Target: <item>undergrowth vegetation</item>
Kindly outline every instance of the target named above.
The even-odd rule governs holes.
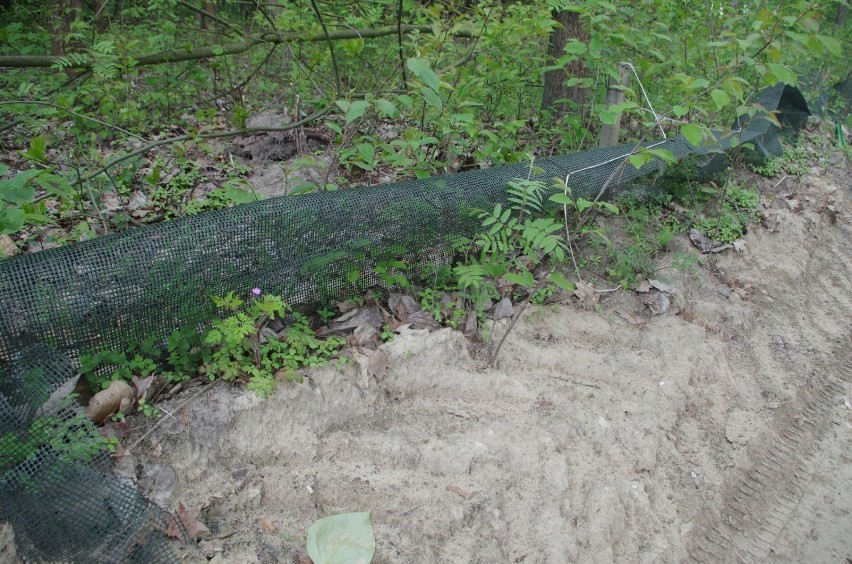
[[[148,339],[126,350],[109,349],[80,356],[81,371],[94,391],[108,388],[113,381],[122,380],[127,382],[150,377],[156,373],[162,375],[166,383],[176,383],[203,374],[211,380],[240,381],[260,396],[268,396],[274,391],[279,380],[302,382],[299,368],[322,366],[334,356],[345,341],[339,337],[317,338],[307,319],[291,309],[279,296],[265,295],[256,287],[248,304],[232,292],[225,296],[211,298],[216,307],[231,314],[223,318],[214,318],[206,330],[182,329],[173,333],[161,344]],[[269,328],[275,321],[284,327],[277,332]]]
[[[844,78],[850,24],[840,17],[847,2],[618,2],[539,0],[529,2],[381,0],[346,4],[319,1],[250,4],[226,0],[199,5],[175,0],[123,2],[93,10],[86,3],[7,3],[0,35],[0,129],[0,249],[9,257],[261,199],[256,178],[279,165],[288,196],[532,161],[536,158],[597,147],[603,128],[618,123],[617,139],[637,146],[624,165],[667,164],[666,176],[647,191],[581,197],[569,178],[546,181],[518,178],[508,183],[506,201],[473,211],[480,234],[454,243],[452,258],[423,276],[399,254],[371,262],[370,277],[353,268],[346,280],[379,302],[399,293],[409,296],[438,324],[465,330],[488,341],[488,319],[566,298],[591,275],[610,285],[631,289],[663,268],[658,261],[677,237],[695,228],[717,244],[734,244],[757,218],[759,198],[754,189],[726,178],[704,179],[693,163],[677,163],[663,148],[640,149],[638,142],[678,133],[695,146],[713,140],[713,130],[727,133],[736,118],[777,119],[750,96],[760,88],[782,82],[822,94],[825,114],[850,125],[845,101],[830,86]],[[332,292],[320,292],[325,303],[316,314],[300,313],[274,294],[211,297],[217,316],[204,326],[185,327],[161,340],[141,337],[120,350],[90,350],[81,355],[81,370],[93,389],[159,375],[172,384],[195,376],[243,382],[263,396],[272,392],[278,380],[299,380],[299,368],[325,363],[347,345],[341,335],[318,337],[315,330],[340,315]],[[805,150],[798,145],[753,167],[762,176],[806,173]],[[696,254],[677,252],[671,266],[685,270],[697,264]],[[556,32],[573,21],[572,36],[559,40]],[[616,105],[605,103],[608,90],[624,94]],[[394,328],[385,320],[379,338],[392,339]],[[555,83],[561,91],[554,102],[547,92]]]

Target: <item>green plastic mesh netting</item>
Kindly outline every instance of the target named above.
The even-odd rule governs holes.
[[[474,235],[480,226],[470,209],[489,209],[505,199],[507,182],[528,175],[528,165],[516,165],[342,191],[276,198],[172,221],[0,262],[0,517],[13,526],[19,554],[33,560],[170,562],[176,560],[165,534],[171,516],[138,494],[134,485],[115,475],[102,438],[77,405],[51,396],[76,376],[80,354],[122,348],[143,338],[163,339],[179,328],[203,326],[212,316],[209,295],[246,294],[255,286],[282,296],[292,305],[314,306],[379,283],[372,270],[377,261],[403,259],[414,272],[450,258],[453,241]],[[595,197],[603,187],[622,188],[641,177],[663,171],[663,162],[656,158],[638,170],[625,162],[635,145],[623,145],[537,160],[535,179],[568,181],[576,196]],[[668,149],[677,159],[714,152],[750,141],[764,154],[780,154],[776,126],[762,116],[718,135],[714,141],[696,149],[679,137],[645,144],[650,147]],[[783,125],[799,127],[809,111],[798,90],[779,84],[761,91],[755,100],[769,110],[780,110]]]

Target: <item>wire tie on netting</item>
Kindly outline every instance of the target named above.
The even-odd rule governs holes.
[[[639,85],[646,102],[655,119],[656,124],[663,136],[663,140],[649,144],[646,148],[651,149],[667,143],[667,136],[661,124],[663,117],[656,113],[640,79],[635,69],[631,63],[627,62],[620,62],[619,64],[626,65],[633,73]],[[567,173],[564,183],[565,188],[564,191],[567,197],[569,188],[568,183],[571,175],[594,169],[624,159],[635,151],[635,148],[626,155],[620,155]],[[566,221],[566,235],[567,233],[567,204],[563,204]]]
[[[654,109],[649,98],[641,80],[640,79],[634,67],[631,63],[622,61],[617,64],[628,66],[627,67],[631,70],[639,85],[641,91],[650,110],[654,116],[656,123],[662,134],[664,139],[668,138],[661,124],[662,118]]]
[[[566,239],[570,245],[571,242],[570,231],[569,232],[568,221],[567,202],[563,202],[563,207],[565,222],[566,235]],[[565,178],[564,185],[564,194],[567,199],[568,197],[568,193],[570,189],[568,183],[570,177],[572,173],[568,172]]]

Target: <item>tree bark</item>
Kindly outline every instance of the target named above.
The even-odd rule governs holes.
[[[213,20],[199,12],[196,15],[197,22],[200,28],[204,30],[208,30],[213,29]],[[215,16],[217,15],[217,5],[213,2],[208,0],[204,2],[202,10],[206,13]]]
[[[95,17],[95,26],[98,33],[106,33],[108,26],[108,19],[106,16],[105,12],[108,6],[108,0],[95,0],[92,4],[93,17]]]
[[[838,5],[837,13],[836,18],[835,24],[839,26],[843,26],[847,18],[849,9],[848,6]]]
[[[54,7],[54,11],[51,17],[51,52],[53,56],[62,57],[67,53],[69,49],[73,50],[74,46],[66,44],[66,37],[70,30],[82,7],[82,0],[60,0]],[[69,68],[65,68],[64,72],[69,79],[73,76],[73,69]]]
[[[574,77],[588,77],[588,71],[581,60],[573,60],[563,69],[552,70],[545,73],[544,82],[544,92],[541,109],[550,111],[554,117],[561,117],[569,111],[571,104],[580,106],[587,100],[588,90],[581,86],[566,86],[566,75]],[[550,59],[557,59],[565,54],[565,47],[570,38],[587,43],[589,39],[588,33],[582,26],[579,13],[567,11],[553,11],[553,18],[559,25],[553,29],[549,38],[548,55]]]

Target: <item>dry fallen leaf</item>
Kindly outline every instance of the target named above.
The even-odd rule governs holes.
[[[646,319],[634,313],[622,308],[620,308],[615,310],[616,313],[631,324],[639,326],[646,324]]]
[[[369,324],[363,324],[354,329],[353,335],[354,341],[358,346],[375,347],[380,343],[380,339],[379,332],[376,326]]]
[[[745,284],[736,279],[731,279],[728,285],[732,291],[739,295],[741,298],[745,298],[752,293],[753,287],[751,284]]]
[[[669,294],[677,293],[678,289],[674,285],[665,283],[654,279],[648,281],[650,286],[662,292]]]
[[[109,421],[97,429],[104,438],[114,438],[121,439],[129,433],[130,429],[129,423],[122,419],[118,421]]]
[[[381,382],[387,374],[389,369],[387,353],[382,350],[377,350],[370,355],[367,367],[367,375],[375,378],[377,382]]]
[[[456,486],[452,485],[447,485],[446,488],[447,491],[455,494],[466,499],[471,499],[475,494],[475,492],[466,492]]]
[[[719,253],[729,249],[735,248],[734,245],[730,244],[724,244],[722,245],[716,246],[710,249],[709,253]]]
[[[93,396],[89,402],[86,412],[90,419],[96,423],[101,423],[111,415],[125,408],[135,399],[135,390],[128,384],[121,380],[117,380],[112,382],[108,388],[100,391]]]
[[[147,391],[153,382],[155,377],[153,374],[145,378],[140,378],[134,375],[131,380],[136,388],[136,397],[137,401],[141,399],[146,398]]]
[[[323,336],[334,333],[337,334],[343,334],[352,331],[361,325],[368,324],[377,327],[381,326],[382,322],[378,308],[373,306],[366,306],[359,309],[354,309],[329,322],[326,329],[318,331],[318,335]]]
[[[658,291],[640,296],[643,302],[649,307],[653,314],[660,315],[668,311],[670,305],[670,301],[666,293]]]
[[[167,517],[168,521],[168,525],[166,533],[169,538],[181,539],[183,535],[184,530],[189,538],[195,540],[199,538],[204,534],[209,532],[209,529],[197,519],[201,509],[200,507],[191,509],[186,508],[183,502],[179,502],[179,506],[177,512],[177,517],[179,518],[181,527],[173,518]]]
[[[336,304],[338,310],[342,315],[352,310],[357,309],[357,304],[352,301],[341,301]]]
[[[131,216],[134,218],[139,219],[143,218],[153,212],[153,210],[149,209],[138,209],[131,212]]]
[[[399,294],[391,294],[388,301],[388,305],[396,318],[404,322],[405,322],[408,316],[418,311],[421,309],[419,303],[413,298],[411,296]]]
[[[635,289],[636,292],[645,293],[649,292],[651,288],[651,283],[647,280],[643,279],[637,285]]]
[[[487,315],[492,319],[496,321],[507,317],[511,317],[514,313],[514,309],[511,300],[508,296],[505,296],[488,311]]]
[[[476,314],[473,312],[468,312],[465,322],[464,327],[464,331],[465,335],[469,336],[476,335],[478,328],[478,320]]]
[[[278,531],[278,525],[263,517],[261,517],[257,522],[268,532],[273,533]]]
[[[440,326],[435,320],[432,314],[424,311],[413,312],[408,318],[407,322],[411,327],[413,329],[426,329],[430,331],[436,330],[440,328]]]
[[[703,253],[709,253],[714,246],[711,240],[705,235],[693,227],[689,232],[689,237],[692,243]]]
[[[577,284],[574,293],[582,304],[595,304],[599,301],[600,297],[593,287],[580,279]]]
[[[13,256],[19,252],[19,250],[10,236],[6,234],[0,234],[0,255],[5,257],[9,257]]]

